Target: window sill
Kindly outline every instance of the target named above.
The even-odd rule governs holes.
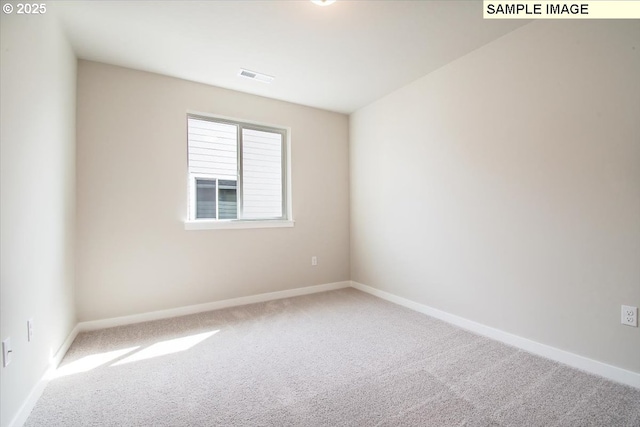
[[[222,229],[240,229],[263,228],[279,228],[294,227],[294,220],[258,220],[254,221],[232,220],[227,221],[197,220],[184,221],[185,230],[199,230]]]

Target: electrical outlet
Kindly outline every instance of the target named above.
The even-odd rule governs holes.
[[[11,357],[12,353],[10,337],[9,337],[2,341],[3,367],[7,367],[9,365],[11,361]]]
[[[628,306],[622,305],[621,312],[621,323],[629,326],[638,327],[638,307]]]
[[[31,342],[33,339],[34,328],[33,323],[33,319],[29,319],[27,322],[27,334],[28,342]]]
[[[312,266],[316,266],[318,265],[318,261],[317,256],[312,256],[311,259],[311,264]]]

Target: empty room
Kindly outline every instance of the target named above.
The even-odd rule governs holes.
[[[47,1],[32,3],[1,1],[1,180],[1,427],[106,426],[640,426],[640,1],[592,0],[582,2],[385,0]]]

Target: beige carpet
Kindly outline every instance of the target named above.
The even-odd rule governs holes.
[[[349,288],[331,292],[80,334],[60,366],[58,378],[50,382],[25,425],[30,426],[428,426],[640,426],[640,390],[620,385],[523,352]]]

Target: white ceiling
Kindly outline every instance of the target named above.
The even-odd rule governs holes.
[[[339,0],[331,6],[321,7],[306,0],[218,1],[85,1],[49,2],[60,18],[78,57],[166,75],[339,112],[349,113],[529,22],[517,20],[482,20],[482,1],[382,0],[365,1]],[[238,77],[239,67],[275,76],[275,82],[267,84]]]

